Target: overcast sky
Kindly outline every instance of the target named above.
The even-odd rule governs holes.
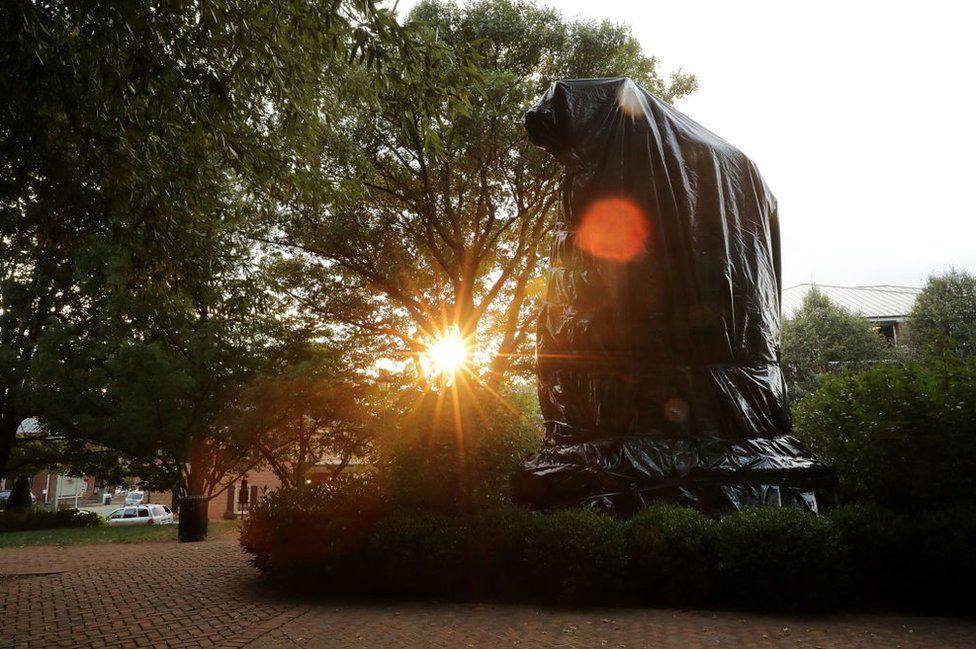
[[[966,2],[932,1],[915,3],[823,0],[817,3],[688,0],[665,2],[614,0],[564,0],[548,3],[568,16],[629,22],[645,50],[661,59],[663,74],[679,67],[698,76],[700,87],[695,94],[677,102],[676,107],[736,146],[754,159],[779,201],[783,239],[784,287],[809,281],[843,285],[892,284],[920,286],[928,275],[952,266],[976,272],[976,58],[975,13]]]

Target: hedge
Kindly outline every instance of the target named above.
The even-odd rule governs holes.
[[[643,604],[682,606],[716,605],[765,609],[820,610],[843,605],[892,605],[923,610],[973,610],[970,599],[949,596],[976,578],[976,520],[970,510],[950,509],[910,518],[875,507],[842,507],[822,516],[786,508],[752,508],[714,521],[693,510],[670,506],[653,506],[627,521],[579,509],[537,513],[506,505],[470,515],[384,507],[375,503],[338,506],[335,494],[328,495],[329,504],[309,504],[312,492],[271,497],[245,524],[241,543],[259,568],[291,589],[301,585],[317,592],[335,596],[468,598],[556,603]]]
[[[23,511],[16,511],[6,510],[0,513],[0,532],[83,527],[96,527],[104,523],[99,515],[92,512],[85,512],[75,509],[61,509],[53,511],[34,509]]]
[[[716,579],[719,573],[715,555],[719,526],[699,511],[676,506],[658,505],[644,510],[636,515],[629,523],[629,547],[631,559],[631,578],[634,595],[641,599],[660,604],[699,604],[713,601],[716,596]]]
[[[847,597],[848,548],[829,519],[791,508],[757,508],[736,513],[726,517],[719,526],[715,548],[720,563],[718,588],[730,602],[743,601],[761,607],[808,608],[828,608]]]
[[[524,540],[516,567],[530,578],[528,586],[547,601],[565,603],[614,601],[622,596],[628,560],[625,526],[608,516],[584,510],[567,509],[528,519],[531,523],[523,530]]]

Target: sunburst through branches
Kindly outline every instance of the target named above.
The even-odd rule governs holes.
[[[472,361],[473,353],[472,345],[462,337],[456,327],[443,332],[430,341],[425,350],[424,357],[425,372],[432,376],[436,376],[451,384],[459,373],[468,369]]]

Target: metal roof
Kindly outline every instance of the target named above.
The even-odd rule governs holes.
[[[922,288],[886,285],[846,287],[807,283],[789,287],[782,291],[782,313],[784,318],[792,318],[801,307],[804,299],[809,291],[815,287],[832,302],[853,312],[858,313],[870,320],[902,320],[909,314]]]
[[[39,422],[36,418],[29,418],[23,420],[18,427],[17,434],[34,435],[42,432]]]

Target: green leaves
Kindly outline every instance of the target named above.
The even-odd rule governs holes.
[[[877,503],[899,511],[916,512],[931,506],[955,502],[967,503],[976,498],[976,458],[972,442],[973,423],[976,419],[976,362],[953,357],[903,365],[887,364],[849,375],[827,377],[818,391],[799,402],[794,409],[795,434],[808,444],[815,454],[837,469],[842,492],[859,500]]]
[[[302,152],[308,156],[280,211],[280,243],[292,251],[282,285],[310,315],[344,324],[368,353],[402,359],[417,358],[426,339],[451,326],[474,339],[482,355],[477,378],[495,383],[514,372],[529,375],[531,341],[539,294],[529,289],[542,274],[548,233],[555,218],[559,163],[526,142],[522,114],[554,78],[628,74],[672,100],[693,89],[693,78],[683,76],[674,88],[659,77],[656,60],[644,54],[626,26],[566,21],[554,10],[526,2],[488,0],[463,6],[431,1],[418,3],[404,25],[406,44],[388,59],[378,82],[363,66],[352,65],[330,83],[328,93],[320,98],[318,142]]]
[[[324,345],[288,345],[280,350],[281,365],[270,367],[249,384],[241,398],[239,412],[233,424],[259,451],[267,464],[285,486],[302,487],[309,470],[325,460],[335,463],[332,478],[336,478],[349,462],[368,456],[375,427],[373,418],[377,415],[375,382],[366,379],[337,351]]]
[[[823,294],[814,288],[807,295],[800,311],[783,325],[781,362],[785,370],[791,397],[794,401],[801,399],[815,390],[822,377],[830,373],[858,369],[890,358],[892,353],[884,338],[871,328],[870,323],[862,317],[834,304]]]
[[[946,274],[930,276],[924,289],[917,299],[909,316],[908,327],[908,343],[919,357],[947,352],[968,356],[976,356],[976,277],[965,271],[950,269]]]
[[[267,239],[281,186],[288,185],[307,148],[323,83],[353,54],[379,63],[382,51],[406,46],[393,15],[370,0],[220,0],[183,3],[75,2],[48,3],[19,0],[0,6],[0,93],[5,99],[0,118],[0,259],[0,357],[9,361],[0,377],[0,466],[5,465],[19,420],[39,413],[52,429],[80,442],[109,446],[144,466],[139,474],[174,488],[187,485],[189,455],[196,453],[197,487],[216,484],[233,465],[226,453],[235,443],[226,424],[226,411],[235,407],[241,388],[268,359],[268,349],[283,330],[259,267],[256,240]]]

